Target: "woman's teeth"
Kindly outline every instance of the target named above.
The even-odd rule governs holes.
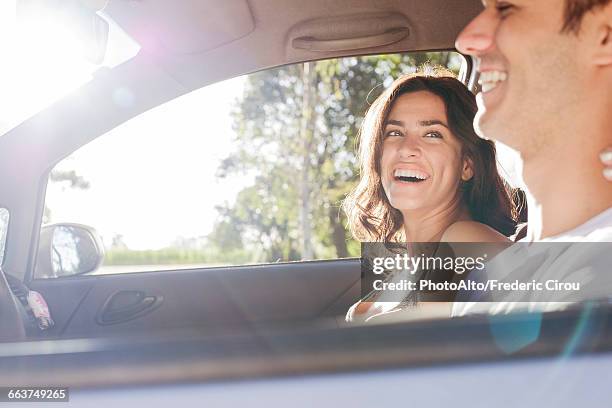
[[[500,83],[504,82],[507,78],[507,73],[503,71],[487,71],[481,73],[478,83],[481,85],[482,91],[484,93],[488,92],[494,89]]]
[[[394,177],[402,181],[422,181],[427,179],[430,177],[426,173],[416,170],[397,169],[394,173]]]

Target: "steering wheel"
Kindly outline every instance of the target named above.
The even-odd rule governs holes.
[[[5,275],[0,267],[0,342],[15,341],[26,339],[26,332],[17,301],[10,288]]]

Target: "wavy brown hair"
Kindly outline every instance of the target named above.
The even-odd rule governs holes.
[[[442,99],[445,105],[449,128],[461,143],[463,155],[472,161],[474,176],[468,181],[461,184],[463,202],[473,220],[486,224],[508,237],[515,233],[518,215],[518,210],[511,197],[513,193],[508,185],[499,174],[496,165],[496,150],[493,142],[479,137],[474,131],[473,122],[477,109],[475,98],[466,86],[444,69],[433,69],[430,74],[413,74],[400,77],[373,102],[365,117],[358,137],[360,172],[360,181],[356,188],[348,194],[343,203],[343,208],[347,215],[349,227],[354,237],[360,241],[383,242],[400,242],[405,240],[403,228],[403,217],[400,211],[392,207],[383,189],[381,179],[381,161],[385,122],[395,100],[403,94],[424,91],[430,92]]]

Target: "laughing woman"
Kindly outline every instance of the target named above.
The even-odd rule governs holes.
[[[415,74],[399,78],[377,98],[368,111],[361,130],[359,152],[361,176],[360,184],[349,194],[343,205],[348,217],[350,230],[356,239],[363,242],[479,242],[508,243],[515,233],[519,214],[510,189],[497,171],[495,144],[481,138],[474,132],[473,121],[477,108],[474,95],[459,81],[445,71],[432,75]],[[373,298],[356,303],[349,311],[347,320],[352,321],[369,319],[382,312]]]

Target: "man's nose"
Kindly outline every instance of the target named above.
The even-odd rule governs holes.
[[[492,8],[487,8],[472,20],[462,31],[459,35],[455,43],[457,50],[464,54],[475,56],[479,56],[493,46],[495,41],[495,34],[497,29],[498,19],[496,10]]]

